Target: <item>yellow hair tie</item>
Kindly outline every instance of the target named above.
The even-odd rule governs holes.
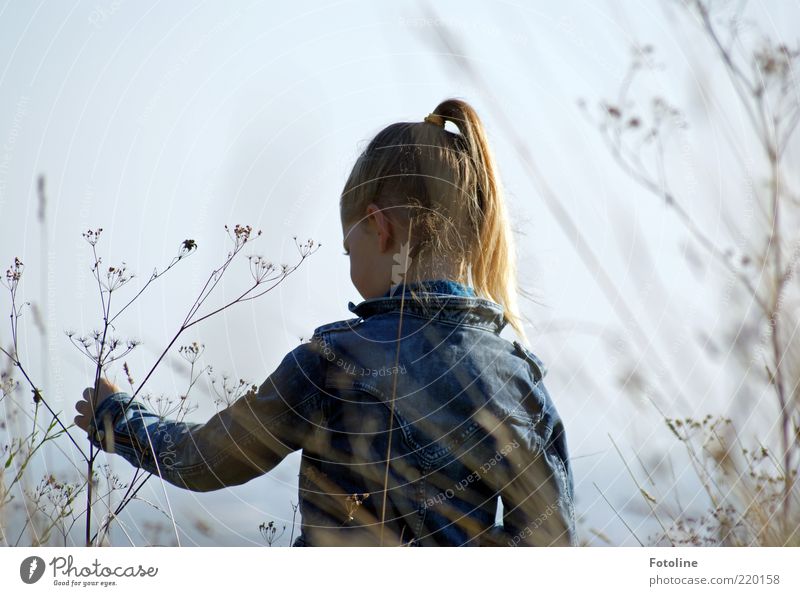
[[[424,119],[424,121],[437,126],[444,128],[445,124],[445,119],[441,116],[433,113],[429,113]]]

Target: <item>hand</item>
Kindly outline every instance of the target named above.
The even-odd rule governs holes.
[[[93,387],[87,387],[83,392],[83,398],[76,403],[76,409],[79,415],[74,418],[75,424],[80,428],[88,432],[89,425],[98,406],[109,396],[120,391],[118,387],[106,379],[101,377],[98,390],[98,394],[95,399]]]

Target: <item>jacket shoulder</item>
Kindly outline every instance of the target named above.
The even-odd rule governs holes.
[[[320,336],[325,333],[345,331],[352,330],[363,323],[363,319],[360,317],[354,317],[329,323],[316,327],[313,332],[314,336]]]
[[[534,376],[534,381],[537,383],[545,377],[548,371],[548,368],[541,359],[530,350],[524,346],[518,341],[514,341],[513,344],[518,353],[527,361],[532,368]]]

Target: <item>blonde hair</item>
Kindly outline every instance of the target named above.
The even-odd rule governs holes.
[[[340,208],[343,222],[355,222],[364,217],[367,205],[373,203],[387,211],[387,216],[405,220],[409,223],[410,255],[414,261],[430,263],[434,267],[444,262],[456,267],[460,281],[470,283],[478,295],[500,304],[504,309],[505,318],[523,341],[527,343],[517,305],[517,280],[514,241],[495,163],[482,123],[473,107],[465,101],[451,98],[440,103],[427,121],[394,123],[381,130],[359,156],[341,193]],[[453,122],[461,134],[444,129],[443,121]]]

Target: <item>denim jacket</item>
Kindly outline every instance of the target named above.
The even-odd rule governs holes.
[[[302,449],[299,483],[300,533],[293,545],[409,545],[522,546],[576,545],[573,479],[563,424],[542,379],[547,371],[541,360],[521,344],[499,337],[507,321],[499,304],[476,296],[472,289],[443,279],[391,289],[385,296],[347,305],[355,317],[316,327],[311,339],[295,347],[258,389],[247,394],[203,424],[162,419],[136,400],[123,410],[131,396],[123,391],[107,398],[96,410],[97,431],[90,431],[92,443],[177,486],[205,492],[239,484],[270,471],[289,453]],[[498,498],[502,501],[502,523],[495,524]]]

